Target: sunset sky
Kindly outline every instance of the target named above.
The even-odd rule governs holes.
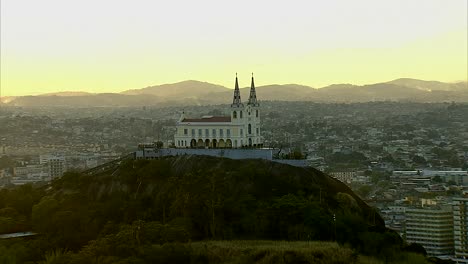
[[[240,86],[249,86],[250,71],[255,73],[257,85],[294,83],[318,87],[336,83],[363,84],[381,82],[403,77],[451,82],[467,79],[467,46],[468,22],[466,0],[364,0],[280,1],[270,0],[206,1],[82,0],[78,1],[58,0],[1,0],[1,77],[2,95],[22,95],[64,91],[115,92],[192,79],[233,87],[235,72],[239,73]]]

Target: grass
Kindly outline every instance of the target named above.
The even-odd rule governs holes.
[[[274,263],[291,263],[344,264],[363,264],[404,263],[419,264],[428,263],[423,256],[412,253],[401,253],[392,259],[387,261],[367,256],[359,255],[350,248],[339,245],[333,242],[318,242],[320,241],[308,242],[268,241],[257,240],[240,240],[236,241],[205,241],[189,243],[191,250],[191,255],[192,263],[217,263],[234,264],[255,263],[259,264]]]
[[[325,264],[332,263],[356,263],[357,256],[350,248],[340,247],[337,243],[327,242],[298,242],[276,241],[256,241],[211,241],[191,243],[192,253],[192,257],[198,258],[201,262],[212,263],[260,263],[321,263]]]

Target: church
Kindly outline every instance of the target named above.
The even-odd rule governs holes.
[[[261,136],[260,115],[260,105],[257,100],[253,75],[252,75],[249,99],[246,104],[242,103],[239,88],[237,74],[236,74],[234,94],[232,103],[229,108],[230,116],[204,116],[200,118],[187,118],[183,112],[176,125],[176,131],[174,139],[175,148],[259,148],[263,147],[263,140]]]

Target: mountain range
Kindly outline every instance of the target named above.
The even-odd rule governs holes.
[[[434,81],[428,81],[406,78],[400,78],[392,81],[367,85],[335,84],[318,89],[307,86],[295,84],[279,85],[275,84],[256,87],[258,100],[271,101],[303,101],[326,102],[353,102],[386,101],[441,102],[468,102],[468,82],[447,83]],[[2,103],[13,106],[31,107],[54,106],[83,107],[111,107],[154,106],[224,104],[231,102],[233,90],[220,85],[192,80],[175,83],[159,85],[124,91],[120,93],[102,93],[68,92],[49,93],[36,96],[2,97]],[[250,87],[240,88],[243,101],[247,100]]]

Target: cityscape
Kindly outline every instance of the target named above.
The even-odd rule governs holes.
[[[378,209],[388,228],[397,231],[406,241],[423,245],[429,255],[443,257],[464,256],[460,246],[463,240],[459,228],[466,228],[460,218],[460,211],[468,201],[464,196],[468,181],[468,105],[458,103],[430,103],[378,102],[344,104],[264,101],[262,105],[262,133],[265,147],[281,150],[279,154],[286,158],[293,154],[304,161],[306,165],[316,168],[350,186],[364,201]],[[176,130],[177,115],[183,111],[195,116],[222,114],[226,106],[222,105],[209,106],[169,107],[164,108],[84,109],[75,114],[70,112],[63,116],[55,109],[3,108],[2,116],[1,141],[2,158],[0,178],[3,187],[28,183],[40,184],[62,176],[65,171],[83,171],[114,160],[136,150],[140,142],[161,142],[164,147],[175,147],[173,136]],[[435,225],[430,229],[424,228],[426,221]],[[426,220],[435,214],[440,220]]]
[[[0,263],[24,264],[187,264],[264,264],[269,263],[300,264],[468,264],[468,4],[467,0],[319,1],[239,1],[228,3],[210,0],[194,1],[96,1],[0,1]]]

